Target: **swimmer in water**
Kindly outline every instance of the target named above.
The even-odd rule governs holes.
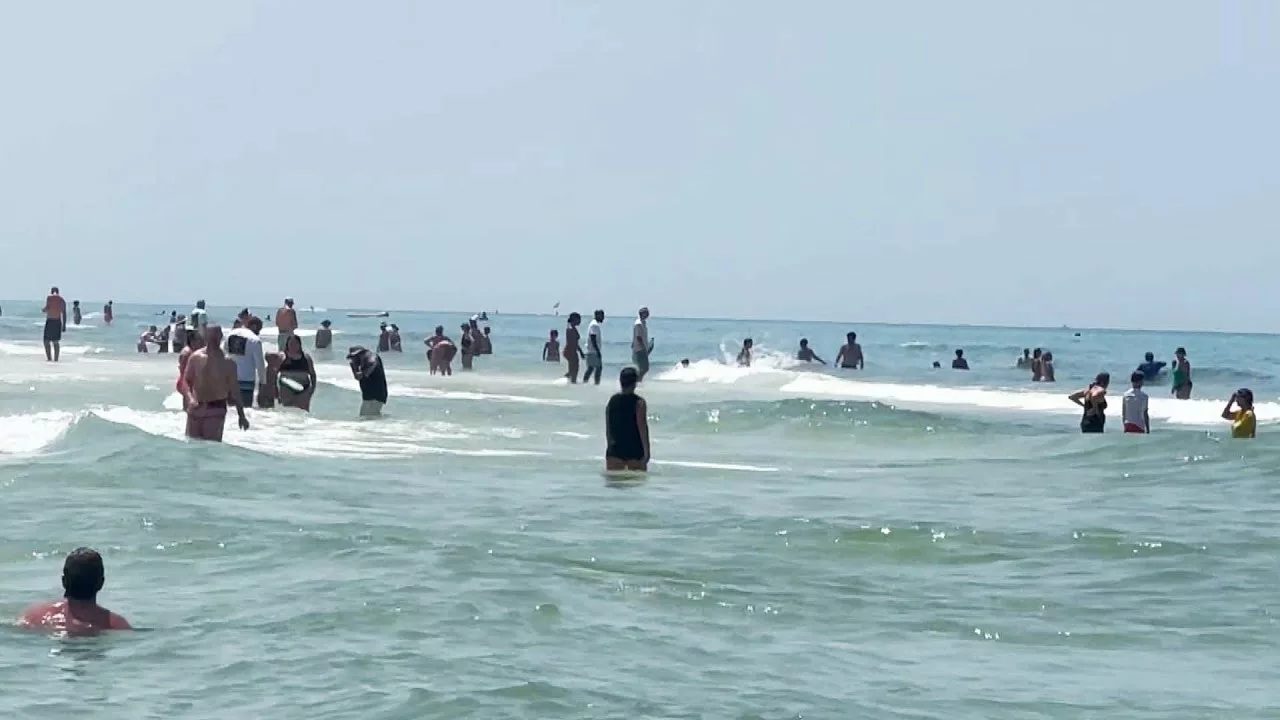
[[[60,341],[67,324],[67,309],[65,301],[60,295],[59,288],[55,286],[51,288],[43,310],[46,316],[43,334],[43,343],[47,361],[57,363],[60,359]]]
[[[353,375],[358,381],[362,397],[362,401],[359,412],[360,417],[376,417],[380,415],[388,399],[388,390],[382,361],[376,353],[360,346],[354,346],[349,349],[347,356]]]
[[[441,375],[452,376],[451,363],[457,352],[457,348],[449,337],[445,336],[443,326],[436,326],[434,335],[423,342],[427,347],[427,358],[429,362],[430,374],[435,375],[438,371]]]
[[[379,335],[377,352],[389,352],[391,349],[391,334],[386,322],[379,323]],[[281,346],[283,348],[283,340]]]
[[[1172,368],[1172,386],[1171,390],[1176,399],[1184,400],[1191,398],[1192,386],[1191,364],[1186,356],[1186,348],[1179,347],[1175,352],[1175,358]]]
[[[1145,377],[1141,371],[1135,371],[1131,376],[1131,388],[1125,392],[1122,398],[1122,410],[1123,432],[1127,434],[1150,434],[1149,405],[1149,398],[1143,389]]]
[[[137,352],[143,354],[148,354],[148,343],[158,343],[157,330],[157,326],[151,325],[147,331],[140,335],[137,345]]]
[[[612,471],[620,470],[647,471],[651,453],[649,429],[647,419],[647,406],[645,400],[634,391],[638,382],[638,373],[635,368],[627,367],[620,372],[620,391],[612,396],[606,407],[606,469]]]
[[[1146,352],[1144,358],[1144,362],[1138,366],[1137,371],[1141,373],[1146,381],[1156,380],[1165,367],[1166,363],[1162,361],[1155,361],[1153,352]]]
[[[461,365],[463,370],[468,371],[473,370],[473,362],[476,351],[476,343],[478,342],[472,332],[472,327],[466,323],[460,324],[460,345]]]
[[[809,342],[807,338],[802,338],[799,343],[799,349],[797,355],[797,359],[804,362],[817,362],[826,365],[825,361],[818,357],[809,346]]]
[[[835,366],[845,369],[865,369],[865,361],[861,347],[856,341],[857,337],[856,332],[850,332],[846,334],[847,343],[843,345],[839,351],[835,361]]]
[[[1054,359],[1053,353],[1045,351],[1040,359],[1039,366],[1040,376],[1039,380],[1042,382],[1056,382]]]
[[[82,320],[82,314],[80,305],[80,301],[73,301],[72,312],[72,322],[76,325],[80,325]]]
[[[1082,433],[1091,434],[1099,434],[1104,432],[1105,426],[1105,411],[1107,407],[1106,395],[1110,379],[1109,373],[1102,372],[1097,375],[1095,381],[1085,389],[1071,394],[1068,399],[1080,406],[1083,410],[1080,426]]]
[[[558,337],[558,330],[551,329],[549,335],[549,339],[544,345],[542,356],[543,362],[550,362],[559,363],[560,359],[560,345]]]
[[[969,371],[970,369],[967,361],[964,357],[964,353],[963,349],[955,349],[955,358],[952,362],[952,369]]]
[[[637,318],[633,324],[633,335],[631,343],[632,359],[633,364],[637,369],[638,381],[643,382],[650,368],[650,357],[654,347],[654,343],[649,337],[647,321],[651,313],[647,307],[641,307],[638,311]]]
[[[1028,348],[1024,348],[1023,354],[1016,362],[1016,369],[1030,369],[1032,365],[1033,359],[1031,355],[1031,350]]]
[[[746,338],[743,342],[739,353],[737,357],[737,364],[742,367],[750,367],[752,359],[753,338]]]
[[[1241,388],[1231,396],[1222,414],[1223,419],[1232,421],[1231,433],[1233,438],[1240,439],[1250,439],[1256,437],[1256,416],[1254,408],[1254,400],[1252,391],[1247,388]]]
[[[288,338],[294,334],[298,327],[298,321],[293,299],[286,296],[283,306],[278,309],[275,316],[275,323],[278,335],[277,340],[280,348],[285,348]]]
[[[106,582],[103,561],[99,553],[89,548],[80,547],[65,557],[62,575],[63,599],[36,605],[25,610],[18,622],[23,627],[48,630],[69,636],[88,636],[111,630],[131,630],[131,626],[126,619],[99,605],[96,598]]]
[[[317,330],[315,337],[315,349],[319,350],[328,349],[332,346],[332,336],[333,332],[331,328],[331,321],[326,319],[321,322],[321,328]]]
[[[245,415],[237,378],[235,363],[225,355],[221,347],[222,337],[221,327],[215,324],[206,326],[204,347],[191,353],[184,370],[184,378],[187,395],[187,413],[186,434],[188,438],[222,442],[228,403],[233,404],[237,411],[240,430],[249,430],[249,422]]]
[[[389,325],[390,330],[389,339],[390,350],[393,352],[403,352],[402,340],[398,326],[393,323]]]
[[[683,358],[685,359],[682,359],[680,364],[684,368],[688,368],[690,364],[690,360],[688,358]]]
[[[478,354],[487,355],[493,355],[493,350],[491,336],[491,328],[488,326],[484,326],[482,334],[482,346]]]

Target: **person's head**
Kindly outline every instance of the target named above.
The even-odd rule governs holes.
[[[1144,357],[1146,362],[1154,362],[1154,352],[1146,352]]]
[[[1024,357],[1029,357],[1031,354],[1031,350],[1028,348],[1024,348],[1023,353],[1024,353]]]
[[[479,317],[477,315],[473,315],[468,322],[469,326],[473,328],[478,328]]]
[[[260,334],[264,326],[263,321],[257,317],[250,317],[246,325],[247,328],[256,335]]]
[[[73,302],[73,307],[79,307],[80,303],[80,301],[76,300],[74,301]]]
[[[379,327],[380,331],[385,333],[386,332],[388,328],[388,324],[385,322],[380,322]]]
[[[285,307],[290,308],[294,308],[294,301],[292,298],[286,297],[284,300]]]
[[[1185,358],[1186,354],[1186,350],[1182,347],[1178,347],[1175,351],[1175,356],[1181,359]]]
[[[568,324],[575,327],[579,325],[582,320],[581,315],[577,312],[571,312],[568,317]]]
[[[603,322],[605,319],[605,312],[601,309],[596,309],[593,314],[595,321],[599,322]]]
[[[1104,389],[1108,388],[1110,380],[1110,375],[1106,372],[1101,372],[1096,375],[1095,380],[1092,384],[1097,387]]]
[[[107,304],[109,308],[110,307],[113,306],[113,300],[109,300]]]
[[[1254,401],[1253,392],[1247,388],[1240,388],[1234,395],[1237,404],[1243,409],[1252,409]]]
[[[681,360],[681,366],[686,368],[689,366],[690,362],[689,358],[685,358]]]
[[[233,321],[233,329],[238,329],[243,327],[243,322],[239,317]]]
[[[846,334],[846,338],[849,343],[855,343],[857,336],[856,332],[849,332]]]
[[[53,286],[52,288],[51,286],[50,294],[54,295],[58,295],[59,293],[59,289],[57,286]]]
[[[1042,357],[1042,348],[1035,348],[1032,354],[1032,358],[1038,358]]]
[[[554,329],[550,329],[550,338],[554,340],[554,339],[558,338],[558,330]]]
[[[940,361],[933,361],[932,366],[935,369],[939,369],[942,367]]]
[[[247,307],[243,309],[237,314],[237,318],[244,320],[248,318],[251,314]]]
[[[189,328],[185,332],[184,346],[193,350],[203,348],[203,343],[202,339],[197,331]]]
[[[467,323],[462,323],[460,326],[460,331],[461,329],[464,333],[470,330],[470,325]]]
[[[809,342],[806,338],[802,338],[799,342],[799,346],[803,349],[808,347]]]
[[[1138,389],[1142,388],[1146,377],[1140,372],[1135,372],[1131,374],[1131,383],[1133,388]]]
[[[646,307],[641,307],[638,312],[638,315],[641,320],[645,320],[649,317],[650,313],[649,309]]]
[[[1046,351],[1041,357],[1043,361],[1052,362],[1054,357],[1052,352]]]
[[[436,326],[434,331],[437,336],[442,336],[444,333],[444,329],[442,325]]]
[[[964,353],[963,349],[956,349],[955,351],[955,355],[958,359],[963,357]]]
[[[206,305],[206,301],[202,299],[197,301],[196,306],[197,308],[201,309],[205,309]]]
[[[155,325],[150,325],[149,328],[149,332],[153,333],[157,331],[157,326]]]
[[[223,335],[222,326],[215,324],[210,324],[205,328],[204,335],[204,342],[206,346],[216,348],[220,346]]]
[[[327,329],[331,327],[331,321],[326,319],[321,322],[321,326]]]
[[[620,387],[625,392],[629,392],[633,391],[638,383],[638,373],[636,369],[632,367],[626,367],[621,370],[619,377]]]
[[[392,323],[389,327],[390,327],[391,331],[395,332],[399,332],[399,328],[396,324]]]
[[[103,560],[98,552],[90,548],[82,547],[73,551],[65,558],[62,577],[64,596],[69,600],[95,602],[97,595],[104,586],[105,576]]]
[[[753,338],[745,338],[743,341],[743,349],[749,349],[753,347]]]
[[[488,325],[483,328],[483,334],[487,336],[491,334],[491,329]]]
[[[285,345],[284,351],[287,356],[293,358],[302,357],[304,354],[302,340],[299,335],[293,334],[288,336]]]

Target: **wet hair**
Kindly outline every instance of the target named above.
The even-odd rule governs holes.
[[[1024,355],[1029,354],[1030,354],[1031,350],[1028,348],[1024,348],[1023,353],[1024,351]]]
[[[940,369],[941,368],[941,364],[940,362],[935,360],[936,361],[933,361],[932,367],[936,369]]]
[[[801,347],[805,347],[809,344],[807,343],[809,342],[807,338],[803,338],[798,342]]]
[[[558,337],[558,330],[554,329],[550,329],[550,336],[553,337]]]
[[[184,345],[190,348],[197,349],[200,338],[198,331],[189,327],[185,332],[185,338]]]
[[[846,334],[846,338],[851,342],[856,340],[857,334],[851,331]]]
[[[1042,348],[1035,348],[1033,352],[1033,356],[1041,356],[1042,352]]]
[[[94,602],[98,593],[104,587],[105,573],[102,558],[98,552],[85,546],[71,552],[64,561],[62,580],[65,598],[72,600]]]
[[[321,322],[321,326],[327,327],[331,325],[332,324],[330,320],[326,319]]]
[[[690,362],[688,358],[684,358],[683,360],[682,358],[681,365],[684,366],[688,366]]]
[[[243,327],[243,322],[238,318],[233,321],[233,329],[237,329]]]
[[[282,349],[283,352],[287,355],[290,345],[296,341],[297,343],[299,353],[305,356],[305,352],[301,337],[297,334],[293,334],[288,336]]]
[[[1105,388],[1109,386],[1110,380],[1110,374],[1107,372],[1102,372],[1097,374],[1093,385]]]
[[[1185,355],[1186,351],[1184,347],[1179,347],[1175,350],[1175,354],[1180,354]]]
[[[263,328],[263,321],[259,318],[255,317],[251,317],[246,325],[250,330],[256,334],[260,334]]]
[[[51,294],[57,294],[59,293],[59,289],[57,286],[53,286],[50,290]]]
[[[1250,406],[1252,406],[1254,399],[1252,391],[1248,388],[1240,388],[1236,393],[1237,401],[1246,403]]]
[[[753,339],[749,337],[744,339],[743,343],[744,347],[751,346],[753,346]]]
[[[1131,382],[1136,385],[1137,384],[1141,384],[1145,382],[1145,375],[1141,372],[1134,372],[1131,376]]]
[[[601,309],[596,309],[593,314],[595,320],[599,322],[599,321],[603,321],[605,317],[605,312]]]
[[[962,357],[964,353],[963,349],[955,349],[955,354],[957,358]]]
[[[1154,353],[1149,351],[1147,352],[1146,352],[1144,357],[1146,361],[1150,362],[1154,361]]]
[[[435,333],[438,334],[443,334],[445,328],[441,325],[437,325],[435,328]]]
[[[80,303],[80,301],[76,300],[73,301],[73,306],[78,306]]]
[[[568,321],[570,324],[581,323],[581,315],[577,312],[571,312],[568,317]]]
[[[638,382],[638,371],[633,367],[626,367],[621,370],[619,377],[620,384],[623,389],[634,388]]]

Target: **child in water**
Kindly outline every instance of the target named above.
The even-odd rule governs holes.
[[[560,347],[558,337],[558,330],[552,329],[549,334],[549,340],[544,344],[543,355],[543,361],[558,363],[560,360]]]

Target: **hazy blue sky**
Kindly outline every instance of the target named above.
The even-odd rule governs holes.
[[[1267,281],[1280,259],[1280,2],[1140,2],[585,2],[240,1],[164,2],[6,3],[0,11],[0,298],[36,298],[54,283],[81,300],[268,304],[292,293],[303,305],[522,311],[602,307],[623,315],[646,303],[658,314],[817,319],[1280,330],[1280,302]]]

